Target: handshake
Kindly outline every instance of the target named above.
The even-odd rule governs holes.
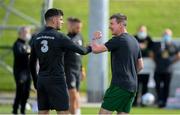
[[[93,33],[93,40],[96,40],[101,38],[102,37],[102,33],[99,31],[97,31]]]
[[[96,31],[95,33],[94,31],[93,38],[91,45],[92,51],[92,52],[96,54],[99,53],[107,51],[107,49],[105,45],[103,44],[99,44],[95,41],[101,38],[102,37],[102,33],[100,31]]]

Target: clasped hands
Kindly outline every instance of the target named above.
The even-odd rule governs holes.
[[[98,31],[97,31],[93,33],[93,37],[92,42],[90,45],[92,49],[92,52],[94,52],[99,45],[96,41],[97,40],[101,38],[102,36],[102,32]]]

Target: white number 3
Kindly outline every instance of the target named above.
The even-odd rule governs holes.
[[[46,40],[42,40],[41,43],[42,44],[41,49],[42,52],[45,53],[47,52],[49,48],[48,47],[48,41]]]

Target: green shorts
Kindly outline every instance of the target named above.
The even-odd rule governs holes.
[[[126,90],[122,89],[119,87],[112,85],[106,90],[101,107],[104,109],[111,111],[124,112],[129,113],[131,109],[136,93],[133,93]]]

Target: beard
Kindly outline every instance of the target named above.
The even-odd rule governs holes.
[[[61,30],[62,26],[60,25],[56,25],[56,30]]]
[[[61,28],[60,27],[56,27],[56,30],[61,30]]]

